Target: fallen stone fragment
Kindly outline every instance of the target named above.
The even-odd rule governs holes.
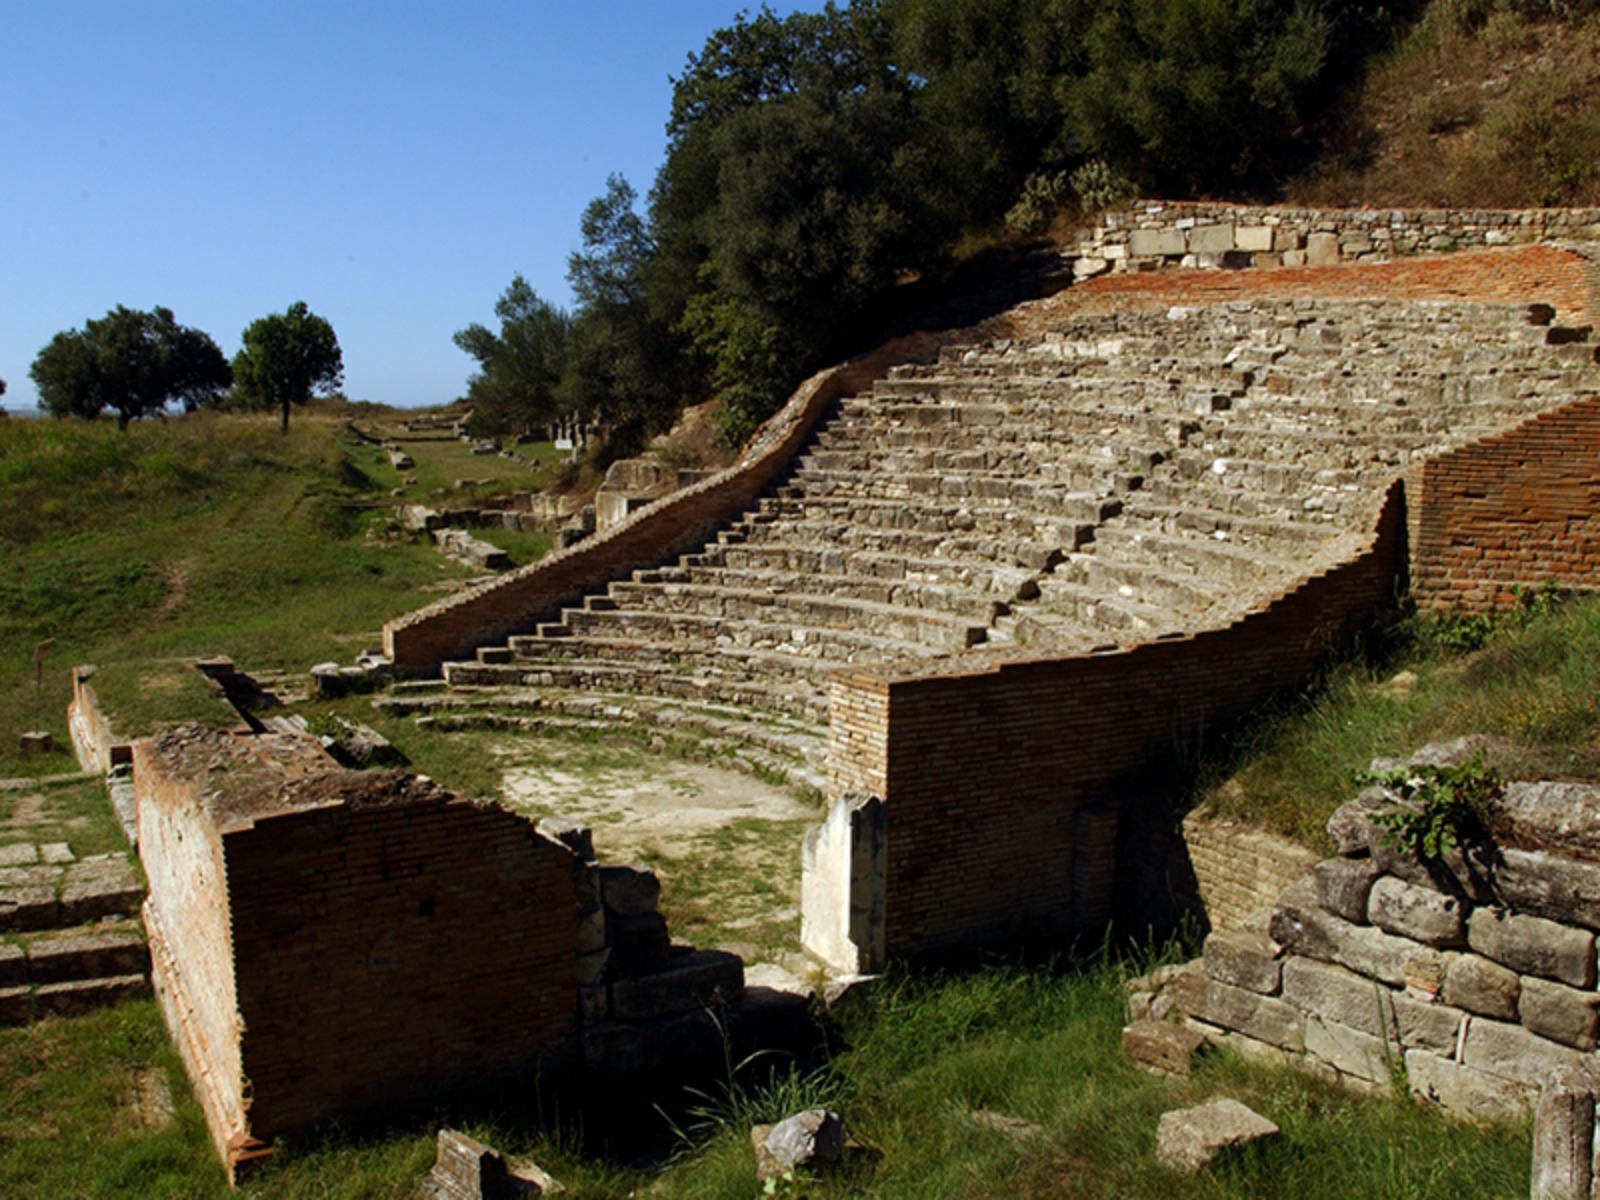
[[[527,1200],[566,1191],[561,1184],[535,1164],[524,1161],[509,1162],[495,1149],[456,1131],[441,1129],[438,1138],[435,1163],[424,1184],[424,1193],[436,1200]]]
[[[969,1117],[976,1125],[1005,1135],[1015,1140],[1026,1140],[1041,1136],[1044,1131],[1041,1126],[1023,1119],[983,1109],[977,1109],[969,1112]]]
[[[1122,1029],[1122,1043],[1124,1051],[1136,1064],[1154,1073],[1172,1075],[1187,1075],[1191,1073],[1193,1059],[1204,1047],[1205,1039],[1197,1032],[1187,1027],[1157,1020],[1137,1020]]]
[[[844,1123],[837,1113],[822,1109],[810,1109],[794,1115],[773,1126],[758,1141],[755,1136],[759,1126],[752,1130],[758,1181],[775,1178],[799,1169],[824,1170],[837,1164],[844,1151]]]
[[[1278,1127],[1236,1100],[1224,1099],[1191,1108],[1169,1112],[1161,1116],[1157,1134],[1157,1158],[1164,1166],[1187,1173],[1194,1173],[1207,1166],[1224,1152],[1277,1137],[1280,1131]]]

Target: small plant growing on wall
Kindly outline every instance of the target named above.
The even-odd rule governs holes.
[[[1499,819],[1503,782],[1497,773],[1476,759],[1457,766],[1434,766],[1404,767],[1389,771],[1363,774],[1362,783],[1378,784],[1397,796],[1401,803],[1373,814],[1372,820],[1382,830],[1384,847],[1407,850],[1424,859],[1437,859],[1455,847],[1486,842]]]

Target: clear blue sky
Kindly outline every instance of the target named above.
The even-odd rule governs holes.
[[[662,158],[670,79],[742,6],[735,0],[536,0],[498,2],[147,0],[0,0],[0,376],[9,386],[0,404],[15,411],[36,402],[27,367],[49,338],[117,306],[171,308],[180,323],[206,330],[230,358],[247,323],[302,299],[335,327],[343,351],[347,395],[404,406],[444,403],[460,394],[473,363],[450,342],[453,331],[473,321],[493,325],[493,303],[518,271],[545,297],[566,306],[565,257],[579,245],[578,217],[615,171],[646,193]],[[816,5],[773,4],[779,13]]]

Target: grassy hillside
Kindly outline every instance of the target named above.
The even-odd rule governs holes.
[[[1452,206],[1480,208],[1600,204],[1600,18],[1584,4],[1540,3],[1529,0],[1434,0],[1394,48],[1369,64],[1366,78],[1351,97],[1326,155],[1316,168],[1289,187],[1289,199],[1310,204],[1369,206]]]
[[[115,708],[156,718],[182,714],[197,696],[162,661],[210,653],[229,653],[247,670],[304,670],[319,660],[350,660],[360,648],[376,645],[382,621],[420,604],[470,572],[394,528],[389,491],[399,480],[378,448],[347,436],[340,421],[298,419],[286,437],[267,419],[199,414],[161,422],[138,422],[123,433],[107,422],[0,421],[0,550],[7,564],[0,581],[0,776],[73,768],[65,751],[42,763],[19,760],[15,734],[32,725],[34,704],[33,646],[50,637],[57,643],[46,665],[41,721],[63,747],[71,665],[90,661],[105,668],[97,684]]]

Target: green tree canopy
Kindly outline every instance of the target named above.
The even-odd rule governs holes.
[[[60,332],[41,350],[30,369],[43,410],[53,416],[92,418],[108,408],[117,414],[119,425],[162,411],[170,402],[181,401],[187,410],[216,401],[233,381],[229,365],[209,334],[177,324],[171,310],[159,307],[149,312],[118,306],[102,318],[87,321],[83,329]]]
[[[287,431],[291,404],[305,404],[315,393],[332,391],[342,384],[342,353],[330,322],[310,312],[304,301],[296,301],[282,314],[271,314],[256,320],[242,332],[242,347],[233,362],[236,400],[246,408],[281,409],[283,430]]]
[[[478,362],[479,370],[468,380],[467,399],[474,406],[473,429],[482,434],[522,433],[551,421],[558,414],[556,392],[565,359],[570,320],[563,311],[539,297],[519,273],[496,303],[494,312],[501,322],[499,334],[475,323],[453,334],[454,343]]]
[[[636,210],[637,194],[623,177],[610,176],[605,193],[589,203],[581,219],[582,249],[569,256],[567,277],[580,306],[571,327],[560,393],[563,405],[605,425],[616,452],[636,450],[648,435],[670,426],[680,398],[682,349],[670,319],[651,305],[649,272],[657,250],[646,223]]]

